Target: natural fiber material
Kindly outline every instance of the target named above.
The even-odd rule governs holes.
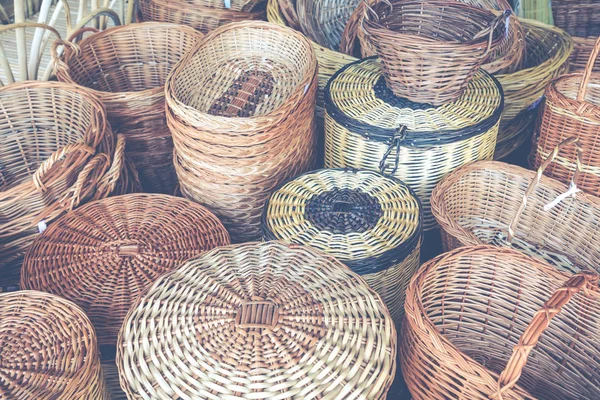
[[[362,0],[341,1],[337,0],[299,0],[295,2],[296,4],[296,9],[298,16],[298,21],[302,32],[315,42],[326,48],[336,50],[339,48],[342,34],[347,23],[354,10]]]
[[[526,54],[523,69],[509,74],[495,75],[504,90],[506,106],[503,113],[498,136],[498,142],[494,158],[499,159],[504,158],[520,147],[525,141],[529,140],[534,129],[535,120],[537,116],[537,106],[544,93],[545,88],[553,78],[565,73],[568,68],[568,59],[573,47],[573,41],[565,32],[555,27],[534,21],[521,19],[520,21],[525,30]]]
[[[141,291],[162,274],[177,267],[184,261],[214,247],[229,244],[229,236],[217,218],[204,207],[184,199],[159,194],[132,194],[123,196],[113,197],[88,204],[65,215],[38,237],[26,254],[22,270],[21,287],[44,291],[59,295],[72,301],[83,308],[94,324],[100,345],[115,345],[123,319]]]
[[[54,399],[67,400],[76,399],[109,400],[103,380],[95,334],[90,321],[81,309],[70,302],[54,295],[33,291],[21,291],[0,294],[0,367],[2,371],[0,378],[0,396],[4,399],[20,400],[35,399]]]
[[[597,372],[600,367],[600,351],[597,345],[600,335],[599,321],[595,312],[600,305],[600,294],[597,274],[583,273],[575,275],[560,273],[545,263],[521,254],[515,250],[486,246],[462,248],[442,255],[424,265],[412,281],[407,291],[406,317],[401,338],[402,372],[414,400],[460,398],[476,400],[502,400],[535,399],[551,400],[600,398],[600,389]]]
[[[395,95],[415,102],[432,104],[437,106],[459,99],[478,68],[486,62],[491,52],[503,41],[508,30],[506,21],[511,12],[509,9],[497,17],[492,11],[458,2],[431,0],[406,0],[394,5],[386,1],[379,1],[365,8],[362,24],[367,40],[372,44],[380,59],[387,85]]]
[[[573,37],[574,44],[574,48],[569,59],[570,69],[569,67],[569,72],[580,72],[584,71],[587,65],[590,56],[593,50],[596,38],[583,38]],[[593,67],[593,72],[600,73],[600,63],[598,63]]]
[[[600,269],[600,226],[597,222],[600,218],[600,199],[580,192],[573,196],[562,199],[569,189],[565,184],[542,175],[546,167],[560,156],[559,150],[569,149],[574,139],[570,139],[553,151],[551,155],[536,172],[500,162],[480,162],[463,167],[447,177],[436,187],[431,198],[432,211],[441,228],[444,250],[450,250],[464,245],[494,244],[501,247],[511,246],[526,254],[543,260],[561,270],[576,272],[582,269]],[[549,209],[548,204],[556,203],[557,198],[562,200]]]
[[[325,151],[325,166],[329,168],[350,168],[382,171],[399,179],[409,185],[418,195],[423,205],[424,230],[434,229],[436,225],[429,208],[429,196],[435,185],[447,174],[462,165],[472,161],[492,158],[494,150],[498,126],[503,107],[502,89],[497,81],[483,70],[479,70],[461,97],[457,101],[438,107],[417,103],[394,96],[386,86],[378,60],[370,58],[351,64],[339,71],[331,80],[326,90]]]
[[[220,217],[236,242],[260,238],[260,218],[263,207],[272,189],[286,179],[310,169],[314,161],[316,142],[314,111],[317,86],[316,59],[310,43],[298,32],[266,22],[248,22],[225,25],[212,32],[175,67],[166,84],[167,118],[175,146],[175,164],[183,196],[207,206]]]
[[[334,169],[323,169],[299,176],[276,189],[265,206],[262,224],[264,239],[306,245],[323,251],[341,261],[364,278],[369,285],[381,296],[398,328],[402,325],[404,293],[410,279],[418,267],[422,226],[422,212],[420,203],[413,191],[408,186],[394,178],[389,178],[372,171],[365,171]]]
[[[270,242],[247,244],[218,248],[188,262],[177,270],[162,276],[151,286],[130,311],[120,333],[117,359],[122,385],[130,398],[167,398],[171,397],[213,399],[232,398],[265,399],[269,398],[292,399],[324,398],[331,399],[384,399],[394,376],[396,353],[396,334],[393,323],[379,296],[368,287],[364,280],[335,259],[308,247]]]
[[[546,99],[538,126],[535,143],[532,149],[531,160],[532,167],[537,169],[558,144],[570,137],[578,137],[579,144],[583,150],[582,161],[582,173],[576,183],[580,188],[593,195],[600,196],[600,144],[598,140],[600,133],[600,75],[592,72],[594,64],[600,52],[600,39],[598,39],[587,66],[583,74],[579,73],[562,76],[552,81],[545,91]],[[543,173],[563,182],[569,181],[576,167],[576,154],[574,146],[554,163],[548,166]]]
[[[600,36],[600,0],[552,0],[551,7],[555,25],[569,33],[570,35],[583,38],[590,37],[596,37]]]
[[[127,137],[127,154],[136,166],[144,191],[173,194],[178,183],[173,164],[173,146],[165,115],[164,84],[168,74],[183,55],[197,44],[203,35],[192,28],[173,24],[148,22],[111,28],[86,38],[79,44],[65,41],[63,55],[56,61],[56,74],[59,80],[78,84],[89,88],[105,105],[110,124]]]

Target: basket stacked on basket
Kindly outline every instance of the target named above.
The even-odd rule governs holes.
[[[384,399],[393,379],[396,367],[396,334],[393,323],[379,296],[357,275],[335,259],[309,247],[272,242],[220,247],[189,261],[177,270],[162,276],[141,296],[128,315],[120,332],[117,359],[122,385],[130,398],[168,398],[172,397],[206,399],[227,398],[280,399]],[[171,338],[161,342],[155,338]]]
[[[399,330],[403,317],[404,293],[410,279],[420,264],[420,247],[422,228],[422,212],[420,203],[412,190],[400,181],[383,176],[375,172],[337,169],[324,169],[301,175],[277,188],[265,206],[262,224],[264,239],[306,245],[323,251],[341,261],[364,279],[382,298]]]
[[[314,115],[317,85],[316,60],[309,42],[298,32],[266,22],[231,23],[215,30],[206,36],[197,47],[180,61],[169,77],[166,84],[167,118],[173,137],[175,148],[175,165],[182,192],[185,197],[206,205],[219,216],[235,241],[244,241],[261,238],[260,219],[263,207],[272,189],[286,179],[309,169],[313,165],[316,142]]]
[[[598,140],[600,133],[600,73],[592,73],[593,67],[600,52],[600,38],[596,41],[594,50],[590,55],[587,67],[583,73],[576,73],[562,76],[552,81],[546,89],[546,97],[535,138],[530,159],[533,168],[537,168],[559,143],[570,137],[577,137],[580,147],[584,150],[580,162],[573,147],[567,151],[543,172],[547,175],[563,182],[568,182],[576,168],[581,168],[582,172],[576,182],[577,186],[587,192],[596,196],[600,196],[600,144]],[[577,166],[578,161],[581,165]]]
[[[203,35],[192,28],[173,24],[149,22],[111,28],[86,38],[80,43],[65,42],[62,56],[56,59],[56,75],[59,80],[78,84],[88,88],[105,104],[108,119],[113,128],[124,134],[127,139],[126,153],[136,166],[144,191],[174,194],[178,182],[173,163],[173,146],[165,115],[164,84],[168,74],[183,55],[194,47]],[[55,48],[61,43],[57,41]]]
[[[102,374],[94,329],[84,312],[72,303],[57,296],[35,291],[20,291],[20,292],[0,294],[0,355],[0,396],[4,399],[68,399],[109,400]]]
[[[459,398],[464,399],[536,399],[551,400],[600,398],[600,389],[597,372],[600,368],[600,333],[596,311],[600,305],[600,293],[597,273],[566,274],[557,271],[545,263],[511,250],[488,246],[463,247],[439,257],[423,265],[407,289],[406,314],[400,345],[403,373],[414,400]]]

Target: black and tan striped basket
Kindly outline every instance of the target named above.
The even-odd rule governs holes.
[[[500,118],[504,105],[502,88],[496,79],[482,69],[477,72],[465,91],[458,100],[436,107],[429,104],[417,103],[394,96],[386,86],[379,62],[376,58],[367,58],[348,65],[336,73],[329,82],[325,91],[325,168],[352,168],[379,171],[386,175],[396,177],[410,186],[419,197],[423,205],[424,221],[424,230],[430,230],[437,226],[430,211],[429,198],[434,187],[446,174],[471,161],[493,158]]]
[[[345,169],[323,169],[301,175],[276,189],[265,206],[262,218],[263,239],[311,246],[323,251],[341,261],[363,277],[372,288],[380,294],[399,330],[404,313],[404,300],[406,287],[419,266],[420,248],[422,232],[422,207],[413,190],[397,179],[386,177],[376,172]]]

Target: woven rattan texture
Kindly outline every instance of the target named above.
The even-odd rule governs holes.
[[[419,260],[422,220],[421,206],[414,192],[407,186],[396,179],[385,177],[375,172],[335,169],[325,169],[302,175],[284,184],[273,193],[265,207],[262,224],[264,238],[309,246],[323,251],[341,261],[364,278],[371,287],[381,296],[398,328],[402,322],[403,312],[404,292],[409,281],[419,265]]]
[[[571,35],[582,38],[591,37],[596,37],[600,36],[600,0],[552,0],[552,11],[555,25],[560,28],[565,30]]]
[[[76,399],[109,400],[103,379],[94,329],[83,311],[72,303],[57,296],[35,291],[0,293],[0,397],[4,399],[22,400],[37,399],[46,399],[69,400]]]
[[[212,32],[175,67],[166,84],[167,117],[175,145],[175,164],[183,196],[207,206],[220,217],[232,236],[232,240],[240,242],[260,238],[260,218],[263,207],[272,189],[286,179],[310,169],[315,158],[316,137],[314,119],[315,102],[317,86],[316,59],[310,43],[297,31],[266,22],[251,21],[226,25]]]
[[[432,0],[405,0],[391,7],[389,3],[382,1],[365,8],[362,24],[368,41],[372,44],[380,59],[388,87],[398,96],[417,102],[438,105],[454,101],[460,97],[473,77],[478,68],[486,62],[491,51],[502,42],[507,31],[504,15],[497,16],[490,10],[471,6],[463,3]]]
[[[189,261],[179,269],[163,276],[152,285],[131,310],[121,330],[117,358],[122,385],[131,398],[165,398],[176,392],[179,397],[213,399],[226,398],[278,398],[283,400],[311,398],[348,399],[353,398],[384,399],[394,376],[396,353],[396,334],[393,323],[379,296],[368,287],[364,280],[335,259],[308,247],[272,242],[221,247]]]
[[[142,290],[162,274],[177,267],[185,260],[218,246],[229,244],[229,236],[218,219],[204,207],[184,199],[158,194],[132,194],[110,198],[87,204],[65,215],[38,237],[26,254],[22,270],[21,287],[40,290],[56,294],[68,299],[82,307],[93,322],[101,345],[115,345],[118,333],[127,312]]]
[[[401,338],[402,371],[413,399],[463,398],[476,400],[493,399],[594,399],[600,396],[597,371],[600,366],[600,351],[597,345],[600,328],[600,318],[593,312],[600,304],[597,274],[575,275],[560,273],[545,263],[523,255],[514,250],[487,246],[465,247],[440,256],[424,265],[409,286],[406,303],[406,317]]]
[[[508,228],[518,211],[527,190],[537,176],[535,172],[500,162],[478,162],[461,168],[443,180],[434,190],[431,200],[433,213],[441,227],[444,249],[449,250],[462,246],[492,243],[507,247]],[[529,255],[542,259],[559,269],[576,272],[580,269],[597,269],[600,264],[600,227],[597,222],[600,218],[600,199],[578,192],[575,198],[567,198],[546,212],[543,207],[568,190],[568,185],[541,175],[540,180],[527,200],[514,234],[513,246]]]
[[[585,69],[597,38],[585,38],[573,37],[574,44],[574,48],[569,59],[570,69],[569,67],[569,72],[581,72]],[[594,72],[600,73],[600,63],[596,63],[593,69]]]
[[[429,196],[434,187],[445,175],[463,164],[476,160],[491,159],[493,155],[500,116],[503,106],[502,91],[497,81],[483,70],[478,72],[461,97],[455,102],[438,107],[412,102],[406,99],[395,97],[385,84],[379,62],[372,58],[359,61],[344,68],[332,78],[326,90],[325,151],[325,167],[330,168],[353,168],[379,171],[382,163],[386,174],[390,174],[409,185],[418,195],[423,205],[424,230],[434,229],[436,225],[429,208]],[[407,128],[402,135],[402,127]]]
[[[165,115],[164,84],[168,74],[183,55],[194,47],[203,35],[189,27],[165,23],[148,22],[141,24],[133,24],[111,28],[88,37],[79,44],[66,43],[63,54],[56,64],[56,74],[59,80],[78,84],[90,88],[106,107],[108,118],[113,127],[127,137],[127,155],[135,163],[144,191],[173,194],[178,183],[173,164],[173,146]]]
[[[343,1],[321,0],[299,0],[295,2],[298,20],[302,32],[319,45],[332,50],[338,50],[340,45],[342,34],[349,19],[353,12],[359,4],[360,0]]]

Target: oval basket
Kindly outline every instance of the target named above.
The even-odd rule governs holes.
[[[596,196],[600,195],[600,144],[597,139],[600,132],[600,75],[592,72],[593,66],[600,52],[600,37],[591,55],[586,70],[582,73],[565,75],[553,80],[547,88],[545,93],[546,97],[533,146],[530,161],[531,166],[537,169],[559,143],[570,137],[577,137],[579,144],[584,151],[581,160],[581,173],[576,183],[579,187],[587,192]],[[544,170],[545,175],[567,183],[576,168],[577,157],[574,147],[571,151],[567,151]]]
[[[183,196],[207,206],[220,217],[235,242],[260,238],[260,219],[263,207],[272,189],[286,179],[308,170],[314,162],[314,151],[316,144],[314,112],[317,83],[315,55],[309,42],[297,31],[266,22],[250,21],[242,23],[229,24],[213,31],[175,67],[166,84],[167,118],[173,137],[175,148],[175,164]]]
[[[545,263],[512,250],[488,246],[466,247],[441,255],[422,266],[407,290],[406,314],[401,341],[402,370],[414,400],[460,398],[476,400],[538,399],[551,400],[600,398],[600,390],[596,372],[600,367],[600,351],[597,345],[600,335],[600,323],[594,312],[600,305],[600,293],[597,273],[561,274]]]
[[[556,148],[536,172],[500,162],[479,162],[463,167],[447,177],[435,188],[431,199],[432,211],[441,228],[444,249],[447,251],[465,245],[493,244],[503,247],[510,246],[531,256],[539,258],[562,270],[576,272],[582,269],[600,269],[600,199],[578,192],[575,197],[562,198],[569,188],[565,184],[542,175],[547,166],[558,157],[559,151],[572,145],[574,139],[569,139]],[[555,204],[557,199],[563,200]],[[545,207],[554,204],[552,208]]]
[[[12,293],[0,293],[0,341],[2,345],[0,352],[0,366],[2,373],[0,384],[3,399],[75,399],[110,400],[103,380],[95,333],[90,321],[81,309],[65,299],[50,294],[33,291],[20,291]]]
[[[63,42],[64,50],[59,59],[55,52],[56,74],[58,80],[77,84],[89,88],[106,107],[108,119],[112,126],[127,137],[126,153],[136,166],[144,191],[173,194],[178,183],[173,164],[173,146],[165,115],[164,84],[168,74],[183,55],[194,47],[203,35],[192,28],[173,24],[149,22],[115,27],[93,34],[79,43]],[[62,42],[55,42],[55,50]],[[72,37],[79,36],[77,31]]]
[[[141,296],[128,315],[120,333],[117,359],[122,385],[129,397],[165,398],[176,392],[182,398],[272,398],[293,399],[320,398],[343,399],[384,399],[394,376],[396,353],[396,334],[393,323],[379,296],[358,276],[337,260],[309,247],[272,242],[221,247],[189,261],[177,270],[162,276]],[[198,363],[194,373],[187,373],[190,358]],[[149,316],[153,319],[152,327],[146,322]],[[152,337],[162,337],[160,344]]]
[[[346,66],[332,77],[326,89],[325,148],[325,167],[330,168],[351,168],[380,171],[395,177],[409,185],[417,194],[423,205],[424,231],[437,227],[430,211],[429,197],[435,185],[447,174],[462,165],[472,161],[492,158],[503,104],[502,90],[498,82],[484,70],[479,70],[463,94],[457,101],[438,107],[417,103],[394,96],[385,83],[379,61],[373,58],[368,58]]]
[[[363,277],[366,281],[383,299],[398,329],[400,328],[403,316],[404,293],[410,279],[420,264],[420,246],[422,230],[422,212],[419,200],[409,187],[396,179],[385,177],[376,172],[338,169],[324,169],[301,175],[277,188],[265,206],[262,223],[263,239],[276,240],[308,246],[321,250],[339,260]]]

